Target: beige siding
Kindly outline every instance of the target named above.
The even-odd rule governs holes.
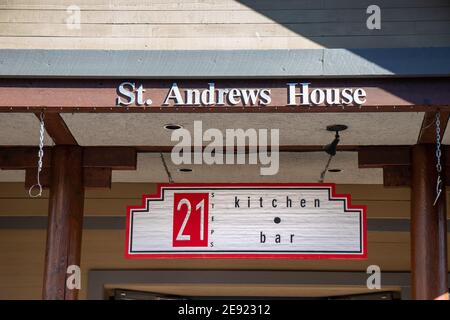
[[[178,259],[128,260],[124,259],[124,230],[90,230],[83,231],[82,260],[82,285],[81,298],[86,298],[87,276],[89,270],[96,269],[228,269],[247,270],[251,269],[280,270],[324,270],[363,271],[371,264],[379,265],[383,271],[408,271],[410,267],[410,238],[407,232],[368,232],[369,260],[358,261],[330,260],[325,261],[309,260],[282,260],[278,261],[258,260],[190,260]],[[45,250],[45,230],[22,229],[18,230],[8,229],[0,229],[0,299],[39,299],[41,295],[43,267]],[[408,188],[384,188],[379,185],[337,185],[337,193],[350,193],[354,203],[367,204],[369,219],[374,217],[393,218],[405,218],[409,217],[410,193]],[[86,215],[124,216],[126,205],[140,204],[142,194],[155,192],[155,184],[135,183],[115,183],[111,190],[89,190],[86,195]],[[29,199],[22,183],[0,183],[0,216],[29,216],[38,215],[42,216],[47,214],[48,191],[44,193],[43,199]]]
[[[362,261],[328,260],[324,261],[310,260],[267,260],[193,259],[189,260],[181,259],[164,259],[126,260],[123,255],[124,249],[124,231],[118,230],[85,230],[83,234],[82,259],[81,263],[82,275],[82,288],[80,298],[86,298],[87,279],[89,270],[98,269],[187,269],[276,270],[284,270],[365,271],[368,265],[375,264],[380,266],[383,271],[404,271],[409,270],[409,233],[375,232],[369,232],[368,236],[369,248],[369,259]],[[0,250],[2,254],[0,258],[0,299],[40,299],[41,295],[45,248],[45,230],[0,230]]]
[[[332,48],[418,47],[450,46],[450,3],[442,0],[417,0],[411,1],[397,0],[376,2],[381,8],[381,30],[368,30],[366,26],[366,8],[372,1],[346,0],[336,1],[326,0],[322,1],[212,0],[156,0],[146,1],[132,0],[127,2],[111,0],[75,1],[81,10],[81,25],[79,29],[68,28],[66,21],[70,15],[66,10],[74,2],[62,0],[8,0],[0,2],[0,48],[97,49],[197,50],[210,49],[261,49]]]
[[[340,193],[347,193],[352,194],[353,203],[358,204],[364,204],[368,206],[368,218],[409,218],[410,205],[409,196],[409,190],[406,188],[400,188],[386,189],[379,185],[339,185],[336,190]],[[155,185],[142,183],[114,183],[111,191],[105,190],[89,190],[86,195],[85,206],[85,216],[125,216],[127,205],[137,205],[141,203],[141,195],[145,193],[151,193],[155,191]],[[22,183],[0,183],[0,216],[46,216],[48,205],[48,192],[45,192],[42,198],[29,198],[27,190],[25,190]]]

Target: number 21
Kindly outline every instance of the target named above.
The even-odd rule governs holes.
[[[184,198],[179,201],[179,202],[177,206],[177,211],[180,211],[182,206],[185,205],[187,206],[187,212],[177,235],[176,240],[179,241],[189,241],[190,239],[190,235],[187,235],[183,234],[185,229],[191,213],[191,207],[192,209],[191,203],[188,199]],[[204,201],[203,199],[196,205],[196,210],[200,210],[200,240],[204,240]]]

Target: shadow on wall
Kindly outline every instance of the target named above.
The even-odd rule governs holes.
[[[292,32],[292,37],[300,36],[311,43],[314,47],[331,48],[345,48],[346,50],[328,53],[335,56],[324,56],[324,75],[328,74],[327,66],[339,73],[339,69],[352,67],[345,64],[353,54],[355,60],[360,63],[355,66],[355,71],[362,68],[372,68],[371,64],[383,68],[393,74],[404,74],[412,76],[423,73],[436,74],[450,73],[448,62],[443,71],[439,62],[448,60],[450,50],[432,49],[438,47],[450,47],[450,2],[446,0],[291,0],[272,1],[268,0],[236,0],[240,3],[277,23]],[[370,48],[417,48],[412,50],[370,50]],[[369,6],[374,4],[379,7],[379,11],[372,9],[367,13]],[[408,74],[412,64],[415,69]],[[423,64],[417,65],[416,61],[423,61]],[[350,59],[351,63],[356,62]]]
[[[294,33],[303,37],[325,48],[419,47],[441,47],[450,46],[450,2],[446,0],[338,0],[282,0],[278,1],[264,0],[236,0],[240,3],[290,30]],[[372,4],[378,6],[379,10],[372,8]],[[369,6],[371,10],[367,13]]]

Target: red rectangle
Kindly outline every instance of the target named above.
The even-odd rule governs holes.
[[[173,247],[208,247],[208,219],[209,193],[175,193],[174,196],[173,221]]]

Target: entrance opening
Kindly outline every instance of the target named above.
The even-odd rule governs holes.
[[[388,291],[347,294],[338,294],[339,291],[346,292],[358,292],[358,288],[341,288],[336,290],[336,288],[313,288],[311,291],[311,287],[297,288],[289,293],[284,290],[279,291],[280,295],[272,296],[270,292],[266,296],[256,295],[238,295],[244,291],[234,288],[229,288],[228,293],[236,292],[234,295],[221,295],[225,292],[218,287],[213,288],[213,292],[209,289],[195,288],[183,287],[177,286],[177,288],[154,288],[160,291],[145,291],[121,289],[107,289],[105,293],[106,299],[111,300],[202,300],[206,299],[211,300],[245,299],[254,300],[275,300],[279,299],[286,300],[400,300],[401,294],[397,291]],[[319,292],[323,292],[324,296],[312,296],[311,293],[319,294]],[[247,293],[254,292],[255,294],[258,292],[252,290],[252,288],[247,288]],[[163,292],[178,292],[181,294],[172,294]],[[147,287],[152,290],[151,286]],[[212,293],[207,295],[204,293]]]

